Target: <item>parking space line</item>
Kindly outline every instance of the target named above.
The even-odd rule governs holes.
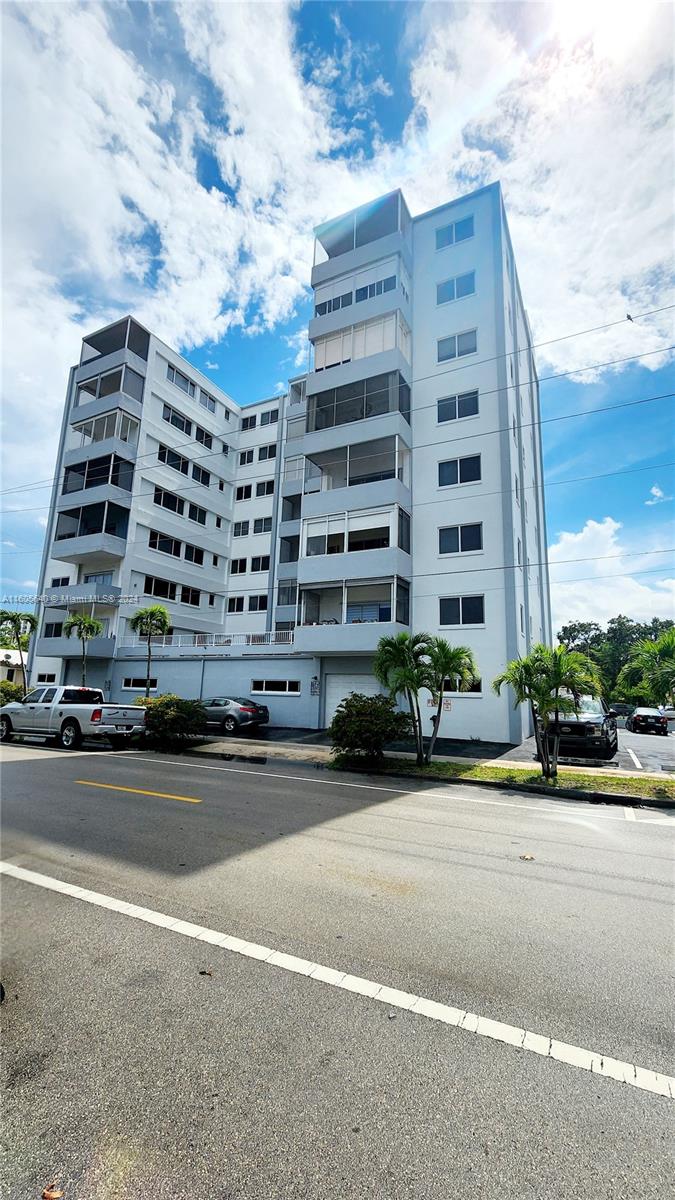
[[[632,821],[636,821],[636,816],[635,812],[633,808],[629,806],[624,806],[624,812],[626,820]]]
[[[328,987],[338,988],[388,1006],[400,1008],[414,1014],[480,1037],[484,1037],[601,1076],[671,1099],[675,1099],[675,1078],[595,1052],[455,1007],[396,989],[382,983],[344,972],[188,922],[58,880],[7,862],[0,862],[0,873],[155,926],[249,958],[276,969],[302,976]]]
[[[638,769],[642,770],[643,768],[642,764],[633,751],[630,747],[626,747],[628,753],[632,759],[634,764]]]
[[[101,782],[82,780],[75,780],[75,784],[97,788],[139,794],[152,797],[163,798],[195,804],[199,804],[203,801],[198,798],[160,792],[137,788],[109,784]]]

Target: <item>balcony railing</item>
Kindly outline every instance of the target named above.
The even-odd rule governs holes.
[[[271,631],[251,633],[211,634],[201,633],[157,636],[150,639],[152,647],[167,648],[210,648],[246,646],[293,645],[294,635],[292,631]],[[118,639],[118,647],[125,649],[142,648],[147,646],[147,639],[135,636],[126,636]]]

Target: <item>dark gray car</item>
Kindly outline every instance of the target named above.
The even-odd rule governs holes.
[[[240,728],[264,725],[269,722],[269,711],[267,706],[261,705],[251,699],[239,697],[229,698],[220,696],[206,699],[201,702],[206,710],[207,714],[207,726],[211,731],[215,728],[226,734],[231,735],[237,732]]]

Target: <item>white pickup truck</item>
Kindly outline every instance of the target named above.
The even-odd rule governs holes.
[[[40,686],[29,692],[21,702],[9,702],[0,708],[0,741],[9,742],[15,734],[41,735],[47,738],[55,738],[63,749],[76,749],[84,738],[108,739],[114,749],[121,748],[133,734],[143,734],[145,722],[145,711],[142,707],[105,703],[102,691],[93,688],[69,686]]]

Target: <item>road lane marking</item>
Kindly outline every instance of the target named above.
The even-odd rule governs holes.
[[[458,800],[470,803],[525,810],[535,815],[557,818],[562,814],[580,815],[579,803],[584,803],[596,810],[591,815],[605,821],[619,821],[623,823],[626,818],[622,815],[597,811],[599,802],[579,801],[572,805],[563,805],[552,795],[549,802],[555,802],[555,808],[548,810],[536,804],[537,800],[549,801],[549,796],[533,796],[532,803],[521,803],[463,794],[453,789],[444,791],[420,788],[412,791],[399,788],[337,780],[320,779],[310,775],[298,776],[284,773],[241,768],[237,768],[190,762],[190,768],[246,775],[311,783],[315,785],[378,791],[400,797],[415,797]],[[116,754],[115,761],[137,758],[145,752],[130,751]],[[186,767],[185,761],[154,759],[159,764]],[[648,798],[636,797],[636,804],[649,806]],[[504,791],[510,788],[505,782]],[[638,821],[641,826],[647,821]]]
[[[112,790],[180,801],[195,804],[203,803],[201,799],[197,798],[142,789],[93,781],[81,780],[75,780],[75,784],[109,790]]]
[[[580,1047],[457,1008],[295,956],[123,901],[21,867],[9,862],[0,862],[0,873],[169,930],[177,933],[265,963],[278,969],[305,976],[317,982],[351,992],[391,1007],[397,1007],[438,1022],[530,1052],[671,1099],[675,1099],[675,1078]]]
[[[627,752],[632,759],[635,766],[640,770],[644,769],[640,761],[637,757],[633,750],[629,747],[627,747]]]

